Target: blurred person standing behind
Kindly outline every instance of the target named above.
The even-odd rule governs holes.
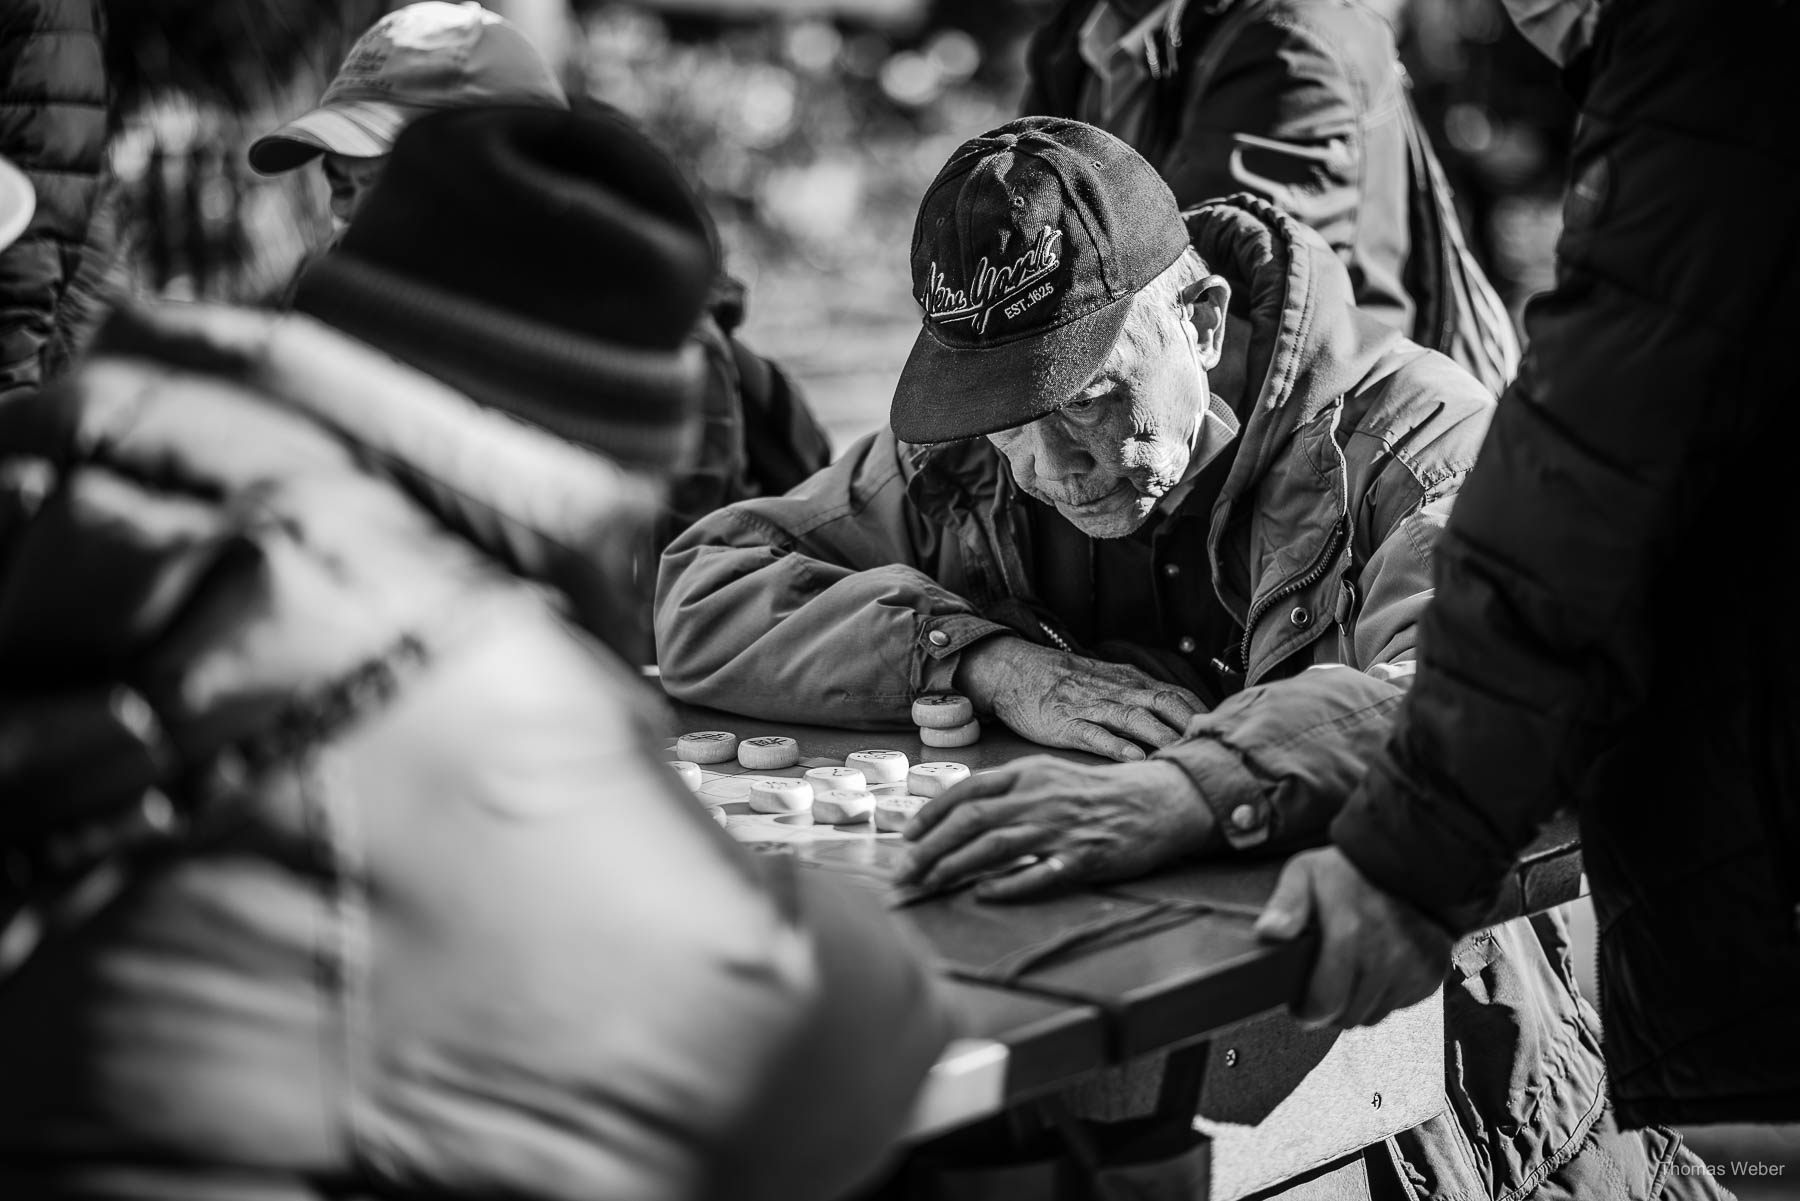
[[[38,1199],[635,1198],[829,1201],[876,1168],[945,1036],[924,968],[878,905],[784,861],[743,854],[664,767],[657,698],[605,647],[620,604],[619,551],[652,516],[690,431],[706,364],[692,337],[717,270],[700,209],[672,163],[627,124],[587,107],[441,112],[409,127],[349,234],[300,281],[295,315],[180,305],[114,315],[90,360],[65,383],[0,411],[0,1196]]]
[[[1184,208],[1245,190],[1261,196],[1321,233],[1348,269],[1358,305],[1422,345],[1446,353],[1497,393],[1516,370],[1519,349],[1508,315],[1466,246],[1443,172],[1413,112],[1391,27],[1380,14],[1352,0],[1065,0],[1030,42],[1023,113],[1073,117],[1112,132],[1152,162]]]

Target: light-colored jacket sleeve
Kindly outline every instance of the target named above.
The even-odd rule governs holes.
[[[769,719],[864,728],[907,724],[914,695],[947,686],[959,652],[973,641],[1005,628],[980,616],[960,594],[965,555],[955,536],[923,518],[907,497],[905,451],[888,432],[864,438],[835,463],[784,496],[740,502],[703,519],[667,549],[660,566],[655,611],[658,658],[664,687],[675,698]]]

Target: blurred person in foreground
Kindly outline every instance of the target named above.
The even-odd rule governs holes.
[[[351,232],[301,280],[295,315],[179,305],[115,315],[91,358],[66,384],[0,410],[0,1029],[0,1196],[43,1198],[488,1197],[834,1199],[880,1164],[945,1036],[924,968],[881,909],[820,875],[742,853],[664,767],[658,704],[630,667],[605,649],[623,588],[618,564],[690,441],[705,357],[691,337],[717,268],[701,212],[673,164],[626,124],[588,108],[445,112],[409,127]]]
[[[1416,617],[1427,601],[1429,551],[1488,424],[1493,398],[1453,362],[1413,344],[1353,304],[1348,274],[1319,236],[1252,196],[1181,212],[1148,163],[1115,137],[1075,121],[1028,117],[963,144],[920,204],[911,260],[923,326],[893,399],[892,423],[787,497],[739,503],[699,523],[666,552],[658,584],[657,634],[665,688],[682,699],[770,719],[865,727],[906,726],[914,695],[952,689],[1026,738],[1124,761],[1102,767],[1037,756],[984,773],[927,807],[914,824],[911,883],[945,888],[1030,854],[1036,865],[976,889],[997,900],[1137,875],[1174,861],[1268,852],[1316,841],[1383,737],[1414,658]],[[1605,1118],[1598,1024],[1573,983],[1561,921],[1547,914],[1472,939],[1445,982],[1449,1110],[1396,1140],[1399,1157],[1439,1196],[1635,1199],[1673,1162],[1695,1163],[1671,1131],[1622,1136]],[[1669,1196],[1716,1196],[1704,1177],[1682,1177]]]
[[[331,190],[332,216],[341,236],[367,192],[385,168],[394,140],[410,121],[442,109],[519,104],[564,108],[568,103],[551,67],[516,27],[472,0],[460,3],[425,0],[385,16],[356,42],[317,107],[254,142],[248,153],[252,167],[266,175],[292,171],[320,159]],[[786,491],[830,461],[830,443],[799,389],[780,368],[748,349],[733,334],[745,317],[744,287],[721,272],[697,335],[707,351],[707,386],[701,424],[700,449],[671,485],[667,509],[650,532],[651,556],[696,518],[734,500]],[[452,254],[461,237],[443,249]]]
[[[1336,847],[1295,859],[1263,920],[1267,934],[1288,938],[1314,923],[1324,937],[1301,1011],[1342,1024],[1366,1023],[1430,990],[1460,933],[1478,921],[1511,861],[1556,807],[1576,807],[1600,933],[1599,967],[1613,1098],[1625,1123],[1796,1121],[1800,1106],[1800,707],[1794,685],[1800,652],[1783,565],[1799,554],[1788,456],[1797,442],[1789,347],[1800,321],[1800,96],[1790,82],[1800,7],[1749,0],[1710,5],[1659,0],[1515,5],[1522,31],[1563,66],[1584,110],[1572,152],[1555,289],[1528,309],[1532,349],[1440,547],[1418,678],[1386,744],[1332,829]]]
[[[1184,208],[1247,189],[1319,231],[1347,268],[1356,303],[1421,344],[1448,353],[1497,393],[1517,369],[1518,349],[1510,318],[1465,244],[1446,180],[1413,110],[1390,24],[1381,14],[1352,0],[1064,0],[1030,40],[1023,112],[1082,119],[1122,138],[1155,166]]]

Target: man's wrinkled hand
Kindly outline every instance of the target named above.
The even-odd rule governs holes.
[[[1417,909],[1373,884],[1336,847],[1300,853],[1287,863],[1255,930],[1266,940],[1288,941],[1315,927],[1321,942],[1304,994],[1292,1007],[1295,1016],[1308,1025],[1350,1027],[1374,1024],[1392,1012],[1423,1000],[1441,984],[1449,966],[1453,940],[1444,928]]]
[[[909,865],[899,882],[935,891],[1005,866],[1024,856],[1036,856],[1033,866],[981,883],[975,893],[986,900],[1012,900],[1075,884],[1132,878],[1205,846],[1213,829],[1211,813],[1187,774],[1163,760],[1117,765],[1088,765],[1037,755],[972,778],[924,806],[904,834],[913,844]]]
[[[1144,747],[1159,748],[1178,740],[1189,720],[1207,709],[1191,691],[1159,681],[1135,667],[1096,660],[1038,646],[1011,635],[985,639],[963,651],[954,686],[983,712],[991,712],[1013,731],[1041,745],[1087,751],[1120,761],[1139,761],[1147,757]]]

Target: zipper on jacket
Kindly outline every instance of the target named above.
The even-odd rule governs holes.
[[[1311,569],[1267,596],[1253,606],[1246,618],[1243,635],[1238,650],[1238,659],[1247,682],[1249,669],[1248,661],[1253,633],[1257,623],[1268,610],[1283,599],[1302,591],[1314,584],[1329,571],[1337,556],[1337,552],[1344,535],[1346,523],[1341,520],[1335,524],[1326,547]]]
[[[1066,641],[1062,638],[1043,620],[1039,619],[1037,623],[1045,635],[1058,649],[1067,654],[1073,654],[1072,650]]]

